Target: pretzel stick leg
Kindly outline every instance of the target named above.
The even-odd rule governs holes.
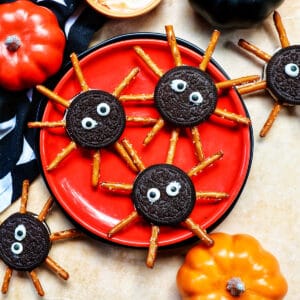
[[[53,242],[61,240],[70,239],[80,237],[84,236],[83,235],[83,233],[75,229],[67,229],[69,230],[65,230],[53,233],[50,236],[50,241]]]
[[[49,197],[38,216],[38,220],[43,221],[44,221],[52,206],[54,202],[53,198],[51,197]]]
[[[122,81],[115,89],[112,94],[116,97],[118,98],[121,93],[128,85],[138,73],[139,72],[139,68],[137,67],[133,69],[130,72]]]
[[[99,182],[100,172],[100,167],[101,157],[100,150],[96,150],[93,155],[92,173],[92,185],[93,187],[97,187]]]
[[[217,30],[214,30],[211,36],[211,38],[207,48],[204,54],[204,56],[202,62],[201,62],[199,67],[201,71],[205,72],[212,56],[218,41],[220,34],[221,33]]]
[[[158,120],[151,130],[147,135],[143,142],[143,143],[145,146],[149,144],[158,132],[163,128],[164,124],[165,124],[163,119],[161,118],[158,119]]]
[[[29,180],[24,180],[22,184],[22,191],[21,198],[20,213],[24,214],[25,212],[26,214],[27,208],[28,195],[29,185]]]
[[[182,60],[180,52],[177,44],[176,37],[174,31],[174,29],[172,25],[166,25],[165,28],[167,39],[175,65],[176,66],[181,66],[182,64]]]
[[[48,171],[50,171],[56,168],[62,160],[68,156],[72,151],[76,149],[76,143],[73,141],[69,143],[66,148],[63,148],[60,153],[58,153],[54,160],[53,160],[47,168]]]
[[[203,149],[202,145],[198,128],[195,126],[191,128],[192,140],[195,148],[195,152],[197,157],[200,162],[204,160],[204,158],[205,158]]]
[[[198,199],[202,198],[206,199],[209,198],[213,198],[218,201],[222,199],[230,197],[229,196],[229,194],[222,192],[207,192],[199,191],[197,192],[196,193],[196,198]]]
[[[33,270],[29,272],[29,274],[32,280],[34,286],[39,296],[44,296],[45,294],[41,284],[35,271]]]
[[[167,155],[166,163],[168,164],[172,164],[174,159],[176,148],[180,132],[180,128],[177,128],[172,131],[172,132],[170,140],[169,149]]]
[[[270,114],[261,131],[260,132],[260,137],[264,137],[266,136],[268,132],[271,128],[281,109],[281,105],[279,103],[275,103],[272,110]]]
[[[134,163],[130,156],[122,144],[118,142],[114,143],[114,148],[120,156],[125,162],[130,169],[135,172],[138,172],[138,168],[137,167]]]
[[[130,116],[126,116],[127,123],[128,122],[133,122],[143,125],[152,125],[156,123],[159,120],[154,118],[148,117],[140,117]]]
[[[135,51],[139,56],[147,65],[153,72],[155,74],[159,77],[162,77],[163,75],[163,73],[150,57],[149,55],[145,53],[143,49],[139,46],[135,46],[134,49]]]
[[[82,72],[78,58],[76,54],[75,53],[71,53],[70,57],[73,67],[75,74],[81,87],[82,91],[86,91],[90,89],[89,88],[86,82]]]
[[[273,15],[273,18],[275,26],[279,36],[280,41],[282,48],[286,48],[286,47],[290,46],[290,43],[286,33],[286,31],[282,22],[282,20],[280,15],[276,10]]]
[[[124,219],[122,220],[118,223],[109,231],[107,235],[109,238],[113,236],[113,235],[117,233],[128,225],[134,221],[138,218],[138,213],[135,211],[134,211]]]
[[[260,76],[256,75],[249,75],[251,76],[246,76],[234,79],[227,80],[225,81],[216,83],[217,90],[218,89],[230,88],[234,86],[243,84],[248,83],[250,83],[256,81],[260,79]]]
[[[220,151],[211,156],[206,158],[201,162],[190,170],[187,174],[190,177],[195,175],[202,171],[207,167],[214,163],[214,162],[218,160],[222,157],[223,157],[223,153],[224,152]]]
[[[101,185],[101,187],[110,191],[115,192],[119,191],[120,192],[128,192],[128,193],[132,191],[133,187],[133,185],[132,184],[118,183],[114,183],[102,182]]]
[[[60,266],[51,258],[48,256],[45,261],[46,264],[49,268],[51,270],[55,273],[60,277],[65,280],[67,280],[69,278],[69,274]]]
[[[5,273],[3,280],[2,286],[1,290],[3,294],[6,294],[8,292],[10,280],[12,275],[13,271],[10,267],[7,267]]]
[[[117,99],[122,102],[139,101],[146,101],[153,100],[154,95],[152,94],[137,94],[135,95],[122,95]]]
[[[121,142],[127,152],[133,161],[133,162],[138,169],[139,171],[143,171],[145,168],[145,167],[141,159],[138,155],[137,153],[130,142],[125,138],[121,141]]]
[[[66,108],[68,108],[70,104],[69,101],[56,94],[56,93],[50,90],[44,86],[40,85],[37,85],[36,88],[40,93],[47,97],[51,100],[52,100],[65,107]]]
[[[205,245],[210,247],[213,246],[214,242],[209,236],[206,232],[205,230],[204,230],[190,218],[185,219],[185,223],[189,230],[193,232]]]
[[[28,122],[27,124],[28,128],[50,128],[61,127],[65,127],[66,124],[65,121],[57,121],[55,122]]]
[[[159,227],[155,225],[152,225],[150,243],[147,258],[146,263],[147,267],[152,268],[153,268],[155,260],[157,255],[158,245]]]
[[[263,80],[261,81],[256,83],[243,86],[237,88],[237,90],[241,95],[250,93],[262,90],[265,90],[267,88],[267,84],[265,80]]]
[[[243,39],[240,39],[238,43],[239,46],[249,52],[253,54],[257,57],[261,59],[266,62],[269,62],[272,56],[269,54],[263,51],[254,45]]]
[[[234,114],[236,113],[228,112],[228,111],[217,108],[216,108],[214,112],[214,114],[222,118],[233,121],[239,123],[247,125],[249,125],[251,122],[249,118],[240,115]]]

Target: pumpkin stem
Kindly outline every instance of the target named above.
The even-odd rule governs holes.
[[[245,285],[243,281],[238,277],[234,277],[229,280],[228,281],[226,286],[226,290],[230,292],[230,294],[234,297],[238,297],[243,293],[245,292]]]
[[[19,37],[16,35],[10,35],[9,37],[8,35],[5,41],[5,44],[7,48],[8,51],[12,52],[16,52],[21,45],[21,41]]]

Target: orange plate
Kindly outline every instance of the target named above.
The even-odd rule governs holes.
[[[119,244],[138,247],[145,247],[149,246],[150,226],[146,221],[142,220],[130,225],[110,239],[106,238],[108,230],[135,209],[128,195],[113,194],[100,188],[94,189],[91,186],[92,151],[77,148],[51,172],[46,171],[46,167],[70,141],[63,128],[56,129],[41,129],[39,139],[39,152],[42,172],[50,190],[61,206],[70,217],[83,228],[97,237]],[[190,217],[204,228],[210,230],[219,223],[229,212],[240,195],[248,175],[252,158],[253,139],[251,126],[240,125],[212,116],[209,120],[199,126],[199,130],[204,149],[205,155],[209,156],[220,150],[224,151],[224,157],[198,175],[192,178],[197,191],[216,191],[230,193],[229,198],[213,204],[208,200],[198,200]],[[140,71],[137,76],[123,92],[123,94],[153,93],[158,79],[132,49],[136,45],[140,45],[164,72],[172,68],[174,63],[164,34],[139,33],[120,36],[104,42],[79,56],[82,70],[88,85],[91,88],[112,92],[132,67],[140,66]],[[165,162],[171,130],[167,127],[160,131],[153,141],[146,147],[142,146],[142,141],[151,128],[128,124],[122,136],[127,137],[132,143],[146,166]],[[101,165],[101,181],[133,183],[136,174],[128,169],[121,159],[111,149],[101,149],[102,158]],[[197,162],[190,136],[184,132],[180,136],[173,164],[188,172]],[[179,225],[174,227],[162,227],[159,237],[159,246],[166,246],[183,242],[193,237],[192,233]],[[55,88],[55,92],[66,99],[70,99],[81,90],[70,64]],[[230,89],[227,93],[220,94],[217,106],[242,115],[249,115],[236,89]],[[203,51],[195,46],[183,40],[178,39],[184,65],[198,66],[202,58]],[[64,115],[64,108],[48,100],[41,109],[43,121],[60,121]],[[143,105],[137,104],[124,104],[127,115],[159,117],[152,104]],[[215,62],[210,62],[207,71],[217,83],[229,79]]]

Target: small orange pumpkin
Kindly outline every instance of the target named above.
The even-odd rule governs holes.
[[[286,280],[281,273],[278,261],[272,254],[263,249],[259,242],[252,236],[244,234],[240,234],[232,235],[224,233],[214,233],[210,235],[214,241],[214,245],[209,248],[201,244],[194,247],[187,253],[185,260],[183,264],[178,271],[177,276],[177,286],[180,294],[184,300],[227,300],[231,299],[248,300],[278,300],[283,299],[287,292],[288,288]]]

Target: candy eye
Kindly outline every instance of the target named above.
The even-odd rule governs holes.
[[[18,241],[22,241],[26,236],[26,229],[24,225],[22,224],[21,224],[17,226],[15,230],[15,235],[14,235],[16,240]]]
[[[86,118],[82,119],[81,123],[83,128],[88,130],[92,129],[96,127],[97,123],[96,121],[89,117],[84,117]]]
[[[169,183],[167,187],[166,188],[166,192],[169,196],[173,197],[178,195],[180,190],[181,186],[179,182],[174,181],[170,183]]]
[[[172,79],[171,86],[172,90],[174,90],[176,92],[182,92],[186,89],[187,85],[188,84],[184,81],[180,79],[174,79],[173,81]]]
[[[189,96],[189,101],[193,103],[194,104],[198,105],[202,103],[203,102],[203,98],[201,94],[199,93],[201,92],[192,92]]]
[[[110,111],[110,106],[106,103],[100,103],[97,107],[97,113],[101,116],[105,116],[109,115]]]
[[[285,72],[288,76],[293,77],[297,77],[299,74],[299,70],[300,72],[298,65],[297,65],[293,63],[290,63],[285,66]]]
[[[23,251],[23,246],[20,242],[16,242],[12,244],[11,249],[12,253],[17,255],[22,253]]]
[[[151,204],[152,203],[153,203],[160,199],[160,191],[156,188],[150,188],[147,193],[147,197]]]

